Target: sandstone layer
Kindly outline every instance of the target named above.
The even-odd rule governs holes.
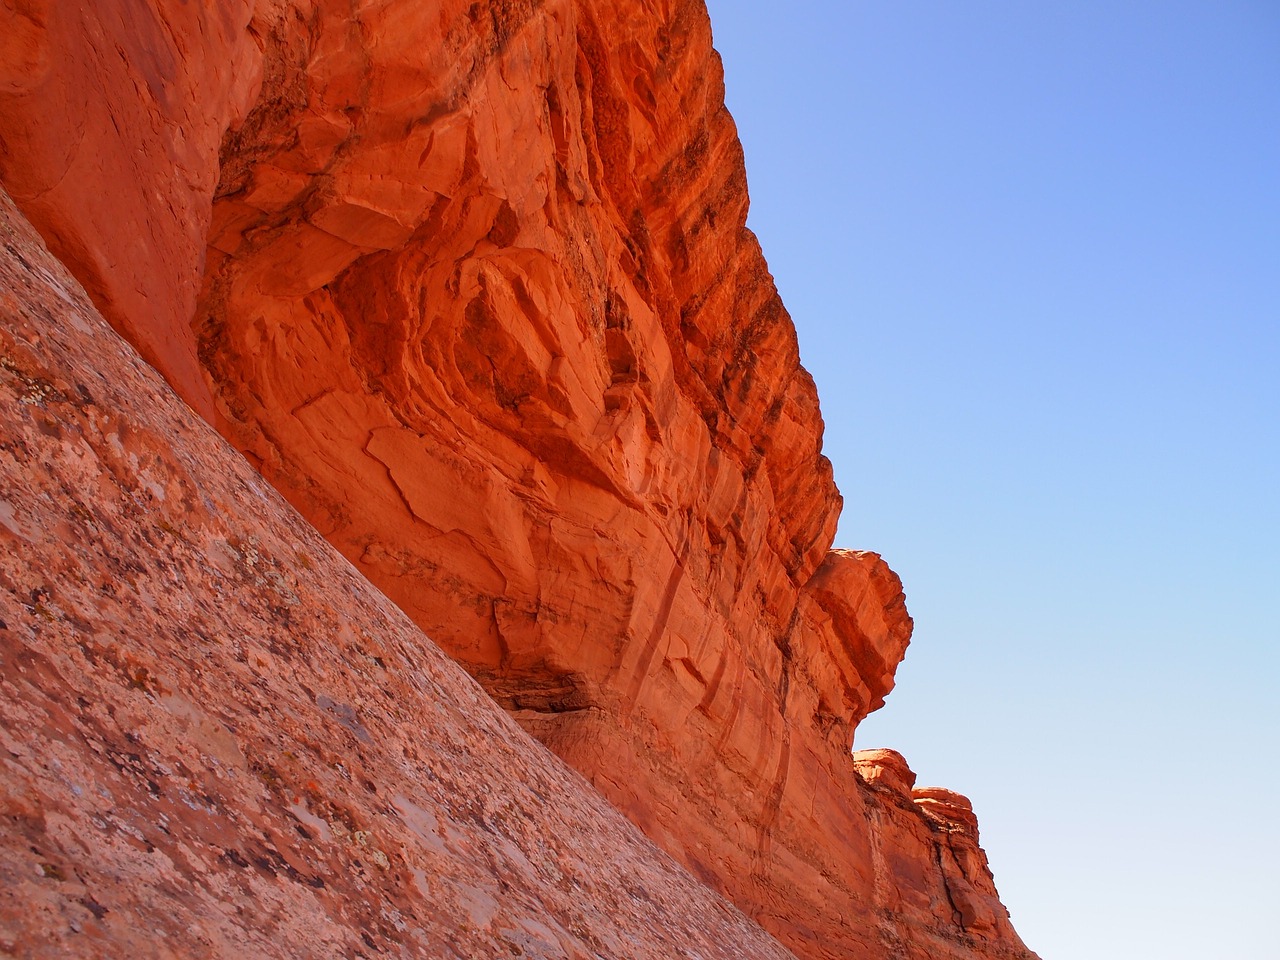
[[[348,2],[268,0],[220,5],[104,2],[77,10],[32,0],[13,14],[0,90],[0,178],[113,323],[339,550],[468,670],[526,728],[572,764],[664,848],[804,957],[1026,957],[995,894],[967,804],[954,795],[914,795],[900,757],[850,758],[853,728],[889,691],[911,631],[898,580],[876,554],[830,551],[840,500],[821,450],[818,400],[755,238],[746,229],[746,177],[701,2]]]
[[[0,773],[0,954],[17,957],[138,958],[530,957],[541,958],[784,958],[790,955],[748,919],[663,854],[577,775],[521,731],[468,677],[346,562],[167,388],[97,314],[74,280],[48,255],[0,191]]]

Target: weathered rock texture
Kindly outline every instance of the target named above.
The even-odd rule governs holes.
[[[913,797],[901,758],[850,759],[853,726],[887,694],[911,631],[898,580],[875,554],[829,551],[840,501],[820,452],[821,422],[813,384],[798,362],[794,333],[746,222],[746,180],[701,2],[381,2],[266,0],[258,4],[98,3],[85,10],[35,1],[13,14],[0,90],[0,177],[112,322],[337,547],[543,741],[577,768],[662,846],[805,957],[1028,957],[996,897],[968,808],[954,794]]]
[[[43,249],[0,191],[0,822],[0,955],[23,957],[311,957],[776,958],[791,956],[763,931],[659,851],[576,774],[528,737],[399,611],[354,571],[109,329],[75,282]]]

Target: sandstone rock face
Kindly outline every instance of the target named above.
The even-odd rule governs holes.
[[[790,957],[776,941],[662,853],[580,778],[525,734],[402,614],[359,575],[167,388],[96,313],[74,280],[49,256],[0,191],[0,810],[0,953],[12,957],[143,958],[521,957],[556,958]]]
[[[52,0],[15,0],[0,6],[0,181],[85,286],[106,317],[136,345],[145,358],[181,387],[184,398],[204,414],[213,414],[189,327],[197,296],[210,215],[209,200],[217,180],[217,151],[226,126],[241,121],[259,89],[263,64],[249,23],[254,0],[201,4],[107,0],[75,5]]]
[[[746,177],[700,1],[360,3],[294,0],[209,6],[153,2],[154,36],[126,41],[137,15],[104,3],[87,12],[32,3],[6,46],[20,51],[0,79],[0,176],[110,319],[337,548],[465,667],[521,724],[579,770],[660,845],[805,957],[1028,957],[996,897],[967,807],[956,795],[913,797],[902,760],[849,757],[853,728],[888,692],[911,631],[898,580],[876,554],[829,551],[841,502],[820,449],[822,425],[812,381],[799,365],[794,333],[746,221]]]

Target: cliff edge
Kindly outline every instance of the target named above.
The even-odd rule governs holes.
[[[802,957],[1030,958],[1000,905],[966,800],[942,790],[915,791],[905,762],[890,751],[849,755],[854,726],[887,695],[912,629],[897,578],[876,554],[830,550],[840,500],[821,450],[822,424],[814,385],[799,363],[795,335],[746,220],[746,176],[701,2],[345,2],[278,0],[205,5],[109,0],[81,9],[29,0],[6,12],[0,92],[0,180],[109,321],[338,550],[468,672],[526,730],[579,771],[651,839]],[[347,669],[321,644],[306,656],[327,674]],[[353,701],[324,694],[329,715],[355,723]]]

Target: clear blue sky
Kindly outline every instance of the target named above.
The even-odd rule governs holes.
[[[857,745],[900,748],[924,782],[949,786],[973,797],[999,887],[1027,944],[1048,960],[1280,960],[1280,831],[1273,812],[1280,801],[1280,4],[1273,0],[1180,2],[851,2],[710,0],[712,21],[746,155],[754,227],[800,334],[802,358],[817,380],[826,420],[826,447],[846,502],[837,544],[880,551],[902,576],[917,632],[887,706],[860,729]]]

